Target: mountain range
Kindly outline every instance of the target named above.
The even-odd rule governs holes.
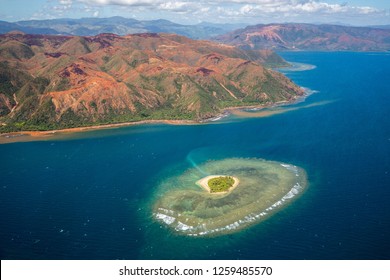
[[[24,130],[44,130],[153,119],[179,119],[200,120],[217,116],[227,107],[257,105],[269,105],[281,101],[291,101],[304,94],[303,90],[282,74],[264,67],[262,63],[275,60],[274,51],[244,50],[232,46],[206,41],[193,40],[179,35],[169,34],[146,33],[121,36],[113,34],[101,34],[94,36],[35,35],[12,32],[0,36],[0,132]]]
[[[288,24],[261,24],[239,29],[223,35],[218,36],[213,40],[220,42],[236,46],[243,49],[262,49],[285,50],[302,50],[325,51],[390,51],[390,29],[386,28],[370,27],[357,27],[334,25],[318,25],[308,24],[290,23]]]
[[[19,31],[30,34],[63,35],[94,36],[103,33],[111,33],[119,35],[124,35],[138,33],[172,33],[185,36],[194,39],[204,39],[223,34],[228,32],[245,26],[245,24],[219,24],[203,22],[195,25],[182,25],[166,20],[139,20],[115,16],[117,17],[103,18],[62,19],[20,21],[12,23],[3,21],[0,21],[0,33],[7,33],[11,31]]]
[[[12,31],[20,31],[31,34],[93,36],[103,33],[110,33],[121,35],[140,33],[173,33],[195,39],[208,39],[236,46],[241,48],[248,49],[299,50],[328,51],[390,51],[390,31],[389,26],[356,27],[333,24],[310,24],[294,23],[272,24],[262,24],[245,27],[245,24],[220,24],[204,22],[192,25],[184,25],[161,19],[147,21],[121,17],[102,18],[62,19],[20,21],[12,23],[0,20],[0,33],[6,33]]]

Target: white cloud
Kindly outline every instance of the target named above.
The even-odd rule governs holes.
[[[284,1],[275,1],[271,2],[267,0],[259,0],[255,2],[261,3],[254,6],[254,3],[244,5],[240,8],[240,12],[244,15],[247,14],[247,15],[259,13],[269,13],[269,14],[281,12],[297,13],[301,14],[328,13],[362,13],[366,14],[380,12],[376,8],[368,7],[350,6],[346,4],[331,4],[324,2],[315,1],[311,0],[303,1],[288,0]]]
[[[365,6],[363,7],[359,7],[359,13],[364,14],[370,14],[372,13],[379,12],[379,10],[372,7]]]
[[[365,6],[355,6],[344,3],[329,3],[325,0],[321,1],[309,0],[277,0],[273,1],[267,0],[220,0],[220,5],[216,10],[221,21],[229,19],[237,21],[250,22],[256,21],[259,22],[285,22],[289,21],[310,22],[342,22],[356,24],[361,24],[365,21],[372,21],[385,18],[385,12],[373,7]],[[221,5],[226,2],[235,3],[230,5]]]
[[[323,12],[332,13],[338,13],[355,12],[364,14],[377,12],[378,10],[372,7],[364,6],[350,6],[344,3],[338,4],[331,4],[326,2],[314,0],[216,0],[212,1],[208,0],[180,0],[176,1],[150,0],[77,0],[78,2],[82,2],[89,5],[94,5],[107,6],[111,5],[126,6],[153,6],[154,8],[158,7],[165,10],[174,11],[182,11],[189,7],[190,11],[195,6],[200,8],[217,9],[216,7],[219,7],[226,11],[229,10],[240,11],[244,14],[259,12],[267,13],[286,12],[313,13],[319,13]],[[73,0],[61,0],[60,3],[65,4],[71,4]]]
[[[164,9],[162,10],[177,11],[182,11],[180,12],[186,11],[191,8],[191,3],[187,2],[175,1],[168,1],[170,2],[166,2],[159,4],[159,8]]]
[[[77,1],[82,2],[91,5],[110,5],[129,6],[149,6],[156,5],[160,4],[164,2],[163,0],[79,0]]]
[[[135,13],[137,19],[148,19],[163,18],[184,23],[190,23],[198,21],[231,22],[270,22],[283,21],[320,22],[339,21],[347,23],[354,21],[359,24],[360,20],[369,19],[378,21],[381,19],[385,23],[390,21],[389,11],[383,11],[367,5],[352,5],[344,3],[345,0],[55,0],[49,0],[56,2],[54,10],[63,12],[61,14],[71,14],[73,10],[88,8],[90,12],[99,11],[101,15],[107,16],[118,15],[129,17]]]
[[[73,1],[74,0],[61,0],[58,2],[62,5],[72,5]]]

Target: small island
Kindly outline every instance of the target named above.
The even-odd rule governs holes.
[[[209,236],[229,234],[263,221],[295,200],[303,193],[307,185],[307,176],[304,170],[294,165],[254,158],[226,158],[219,160],[211,160],[197,165],[184,171],[182,170],[176,175],[167,176],[165,180],[158,182],[153,209],[153,215],[156,220],[164,224],[179,234],[190,236]],[[213,174],[208,176],[203,174]]]
[[[225,194],[231,192],[233,189],[237,187],[239,183],[239,179],[235,177],[231,176],[217,175],[212,175],[205,177],[198,181],[197,180],[197,184],[206,190],[211,194]]]

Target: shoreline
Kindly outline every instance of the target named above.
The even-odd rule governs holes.
[[[116,128],[125,127],[129,127],[134,125],[151,124],[158,124],[181,125],[192,125],[201,124],[200,122],[188,120],[141,120],[141,121],[118,123],[108,124],[88,126],[83,127],[67,128],[54,130],[40,131],[23,131],[4,133],[0,133],[0,144],[12,143],[19,142],[26,142],[35,141],[53,138],[55,136],[65,135],[70,134],[81,132],[85,132],[99,130]]]
[[[247,105],[224,108],[222,112],[214,117],[209,118],[198,121],[194,120],[145,120],[130,122],[96,125],[81,127],[59,129],[55,130],[39,131],[20,131],[16,132],[0,133],[0,145],[4,144],[20,142],[27,142],[51,139],[56,139],[55,136],[67,135],[75,133],[114,128],[127,127],[135,125],[150,124],[186,125],[194,125],[211,124],[216,121],[223,119],[230,115],[236,115],[238,111],[247,109],[260,110],[267,108],[271,108],[299,103],[304,101],[311,93],[308,89],[304,88],[305,92],[303,96],[298,96],[291,100],[259,105]]]
[[[201,187],[208,192],[208,194],[214,195],[227,194],[231,192],[238,186],[240,181],[239,180],[237,177],[226,175],[209,175],[197,181],[196,184]],[[231,188],[224,192],[220,192],[212,193],[208,184],[208,181],[214,178],[223,177],[226,176],[233,178],[234,182],[234,183]]]

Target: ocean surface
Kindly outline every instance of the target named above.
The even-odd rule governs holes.
[[[390,259],[390,53],[327,53],[295,52],[281,54],[286,60],[299,63],[291,70],[283,70],[294,82],[315,92],[300,103],[267,110],[271,113],[266,117],[248,118],[233,116],[206,125],[143,125],[73,134],[62,139],[0,145],[0,259],[337,259]],[[191,237],[179,235],[153,218],[152,205],[159,196],[158,186],[160,182],[210,160],[221,160],[232,157],[256,158],[296,165],[306,170],[309,183],[307,189],[299,198],[264,221],[233,234],[214,237]]]

